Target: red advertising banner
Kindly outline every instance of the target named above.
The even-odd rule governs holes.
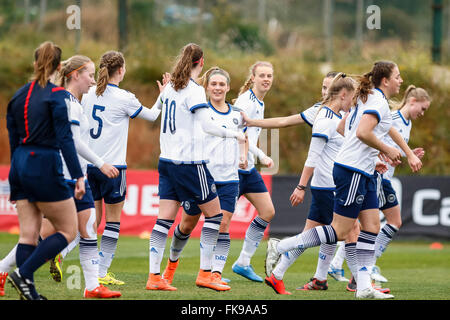
[[[124,235],[138,235],[144,238],[148,238],[155,222],[157,218],[159,206],[158,185],[158,172],[155,170],[133,170],[129,169],[127,172],[127,193],[124,207],[122,212],[120,233]],[[0,231],[5,231],[17,233],[19,226],[15,206],[8,201],[9,193],[8,175],[10,167],[0,166]],[[231,221],[230,230],[230,236],[233,238],[244,238],[246,230],[253,219],[257,214],[256,209],[245,197],[241,197],[238,201],[236,210]],[[192,237],[199,237],[204,218],[202,217],[199,223],[192,233]],[[263,175],[263,179],[270,193],[272,188],[272,180],[270,175]],[[181,220],[181,209],[180,207],[174,226]],[[104,217],[99,228],[99,234],[103,231],[105,221]],[[172,227],[169,235],[172,236],[174,227]],[[267,227],[265,236],[267,236],[269,231]]]

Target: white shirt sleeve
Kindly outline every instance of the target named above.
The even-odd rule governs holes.
[[[161,112],[163,104],[163,99],[162,101],[161,93],[160,95],[155,103],[151,109],[150,109],[146,107],[142,107],[142,109],[136,117],[141,118],[150,121],[155,121],[159,116]]]
[[[208,105],[204,88],[200,86],[196,85],[197,86],[193,87],[193,92],[187,96],[186,101],[187,107],[190,111],[194,113],[197,109],[202,108],[208,108]]]
[[[327,121],[331,119],[325,118],[320,118],[315,121],[312,130],[312,137],[323,138],[327,143],[330,138],[331,138],[332,134],[336,129],[335,124],[331,121]]]
[[[300,115],[305,122],[306,123],[310,126],[312,127],[318,111],[320,105],[318,104],[316,104],[312,106],[300,113]]]
[[[208,111],[208,109],[204,108],[200,108],[195,111],[195,116],[196,118],[200,123],[204,132],[208,133],[208,134],[220,137],[227,138],[235,138],[238,136],[239,132],[219,126],[216,125],[210,121],[210,117]]]
[[[310,146],[307,159],[305,162],[305,166],[315,168],[316,165],[324,148],[326,144],[326,140],[321,138],[318,138],[313,136],[311,139]]]
[[[130,93],[129,94],[128,100],[126,104],[126,109],[125,111],[131,119],[133,119],[138,116],[143,109],[144,108],[140,102],[135,96],[134,94]]]
[[[71,129],[76,150],[79,155],[91,163],[98,168],[100,168],[104,165],[104,161],[91,150],[81,137],[81,132],[79,123],[72,122]]]

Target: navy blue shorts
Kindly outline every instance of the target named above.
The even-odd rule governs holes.
[[[381,188],[380,188],[378,196],[380,209],[382,211],[396,206],[399,204],[395,190],[394,190],[390,181],[385,179],[382,179],[382,174],[381,176]]]
[[[325,190],[315,189],[311,188],[312,200],[308,216],[308,219],[315,221],[319,223],[327,225],[331,223],[333,219],[334,199],[334,191],[330,190]]]
[[[119,171],[119,176],[115,178],[109,178],[100,171],[100,169],[92,166],[88,166],[87,173],[89,184],[91,188],[93,197],[95,201],[104,199],[104,202],[108,204],[113,204],[121,202],[125,200],[126,192],[126,168],[118,166],[116,167]]]
[[[336,187],[334,205],[334,212],[350,218],[356,219],[361,211],[371,209],[378,209],[377,184],[376,174],[370,177],[367,176],[359,172],[351,170],[335,164],[333,170],[333,177]]]
[[[248,172],[243,171],[239,169],[239,197],[244,194],[251,193],[263,193],[268,191],[260,174],[254,167],[253,169]]]
[[[225,210],[229,212],[234,213],[239,193],[239,184],[236,182],[232,183],[216,184],[217,194],[219,198],[220,204],[221,209]],[[193,215],[193,216],[197,215],[201,213],[201,211],[197,204],[193,201],[189,200],[185,200],[182,204],[185,211],[188,215]]]
[[[12,157],[9,175],[10,193],[10,199],[14,201],[26,199],[31,202],[53,202],[65,200],[72,197],[70,189],[65,180],[63,174],[61,157],[58,149],[49,148],[37,146],[26,146],[19,146],[15,151]]]
[[[94,201],[91,189],[89,184],[87,180],[85,180],[85,189],[86,193],[85,194],[81,200],[74,198],[75,205],[76,207],[76,211],[79,212],[86,210],[86,209],[95,208]],[[74,195],[75,187],[75,183],[71,181],[67,181],[68,186],[69,185],[72,195],[73,197]]]
[[[168,161],[160,159],[158,164],[159,182],[159,195],[160,199],[173,200],[180,202],[188,200],[195,202],[197,204],[207,203],[217,197],[216,187],[212,176],[206,166],[206,164],[176,164],[169,160]]]

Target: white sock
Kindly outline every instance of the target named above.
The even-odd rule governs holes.
[[[0,272],[10,272],[16,265],[16,256],[17,244],[16,244],[13,249],[9,252],[5,258],[0,261]]]
[[[99,285],[98,279],[99,275],[99,258],[97,244],[97,238],[87,239],[81,238],[79,251],[80,263],[82,267],[85,281],[85,288],[90,291],[91,291],[98,287]]]
[[[242,266],[249,266],[251,259],[256,251],[264,235],[264,233],[269,223],[258,216],[256,216],[248,228],[245,237],[242,249],[239,257],[236,263]]]
[[[216,246],[219,233],[220,224],[223,216],[224,215],[220,213],[212,217],[205,217],[204,224],[201,231],[200,242],[200,269],[205,270],[212,270],[212,264],[214,248]]]
[[[151,234],[149,242],[149,272],[155,274],[160,274],[160,268],[161,262],[163,257],[168,233],[174,221],[174,220],[161,219],[157,219]]]
[[[218,272],[222,273],[227,260],[228,255],[230,247],[230,237],[229,233],[219,233],[219,238],[218,236],[217,244],[214,249],[214,256],[212,266],[212,272]]]
[[[80,236],[79,232],[78,232],[74,240],[73,240],[68,244],[66,248],[64,248],[61,252],[62,259],[63,259],[78,245],[80,240]]]
[[[336,252],[333,259],[332,260],[331,265],[336,269],[343,269],[343,263],[345,259],[345,241],[341,241],[337,242],[337,247]]]
[[[318,257],[318,261],[315,274],[314,277],[320,281],[327,280],[328,270],[336,248],[336,244],[325,244],[325,243],[320,245],[320,248]]]
[[[281,256],[280,260],[273,270],[272,272],[276,279],[281,280],[283,279],[285,273],[288,269],[305,250],[303,249],[295,249],[290,251],[286,252]]]

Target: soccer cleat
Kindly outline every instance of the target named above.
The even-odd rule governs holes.
[[[4,290],[6,281],[8,274],[8,272],[0,272],[0,296],[4,296],[5,295],[5,291]]]
[[[100,277],[98,278],[99,284],[108,285],[124,285],[125,283],[126,282],[116,279],[114,274],[110,272],[108,272],[105,276],[105,277],[100,278]]]
[[[227,291],[231,289],[231,287],[225,284],[223,284],[217,280],[216,276],[213,276],[211,272],[209,271],[205,271],[200,269],[196,281],[196,285],[199,287],[212,289],[218,291]]]
[[[49,270],[52,277],[54,281],[59,282],[61,282],[63,277],[62,266],[62,256],[61,254],[57,254],[54,259],[50,260],[50,266]]]
[[[347,282],[350,280],[346,278],[344,276],[344,269],[339,269],[335,268],[331,264],[328,270],[328,275],[329,275],[334,279],[337,281]]]
[[[37,293],[34,287],[34,283],[29,280],[22,277],[19,272],[18,267],[14,272],[8,275],[7,278],[11,285],[16,289],[19,294],[21,300],[46,300],[45,298]]]
[[[282,280],[277,280],[272,273],[271,276],[265,278],[265,283],[273,289],[277,294],[286,295],[291,295],[291,292],[286,291],[285,288],[284,284]]]
[[[388,281],[385,277],[381,275],[381,271],[379,267],[375,265],[372,268],[370,276],[373,281],[385,283],[385,282],[389,282]]]
[[[390,293],[390,289],[388,288],[383,288],[379,285],[374,283],[372,283],[372,287],[378,291],[382,292],[383,293]]]
[[[89,291],[90,290],[85,289],[84,294],[84,298],[116,298],[121,296],[121,293],[118,291],[112,291],[106,287],[102,285],[99,286],[93,290]]]
[[[327,280],[319,281],[319,280],[315,278],[311,278],[310,281],[311,282],[306,283],[304,286],[296,288],[296,290],[308,291],[309,290],[326,290],[328,289]]]
[[[224,278],[223,280],[221,274],[218,272],[212,272],[211,276],[213,279],[213,281],[224,285],[228,285],[229,280],[227,283]]]
[[[153,290],[172,291],[176,291],[177,289],[166,282],[168,281],[164,279],[158,274],[154,274],[150,273],[148,279],[146,286],[146,290]]]
[[[363,290],[357,290],[355,294],[355,297],[359,299],[390,299],[394,298],[394,296],[390,294],[386,294],[381,292],[377,290],[372,287],[370,287]]]
[[[357,286],[355,278],[352,276],[351,280],[348,283],[346,289],[347,291],[354,292],[356,291]]]
[[[174,276],[176,269],[177,268],[179,263],[179,259],[175,262],[173,262],[169,259],[165,270],[162,277],[163,278],[167,281],[168,284],[172,284]]]
[[[281,256],[278,252],[276,248],[278,243],[280,240],[276,238],[270,238],[268,241],[268,245],[266,254],[265,265],[265,269],[267,277],[271,277],[272,272],[279,260]]]
[[[245,266],[244,266],[237,264],[237,260],[233,265],[232,267],[232,271],[252,281],[259,282],[263,282],[263,279],[255,273],[253,268],[251,265]]]

